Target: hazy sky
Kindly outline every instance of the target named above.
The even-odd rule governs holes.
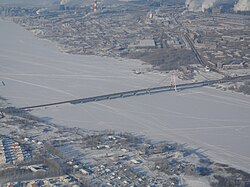
[[[72,5],[87,3],[92,3],[92,0],[0,0],[0,5],[13,5],[30,6],[46,6],[44,7],[50,6],[54,4],[58,5],[61,2],[65,4]]]
[[[25,5],[31,6],[29,5],[40,5],[44,6],[48,5],[52,5],[53,3],[60,2],[60,0],[0,0],[0,4],[12,5],[14,4],[26,6]]]

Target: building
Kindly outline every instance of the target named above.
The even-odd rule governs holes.
[[[155,48],[156,47],[156,43],[155,43],[154,39],[142,39],[144,40],[140,40],[139,42],[140,43],[136,45],[136,48]]]

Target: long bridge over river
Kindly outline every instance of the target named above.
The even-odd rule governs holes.
[[[88,97],[70,100],[63,101],[44,104],[29,106],[25,106],[18,109],[25,109],[23,110],[32,109],[46,107],[59,105],[66,104],[77,104],[95,102],[106,100],[116,99],[130,97],[143,95],[161,93],[159,92],[164,92],[175,91],[176,89],[179,90],[189,89],[199,87],[207,86],[219,83],[234,82],[250,79],[250,75],[245,75],[247,76],[227,77],[226,77],[222,79],[212,80],[197,82],[190,83],[180,84],[174,86],[172,85],[156,87],[147,88],[134,90],[127,91],[114,93],[103,95]]]

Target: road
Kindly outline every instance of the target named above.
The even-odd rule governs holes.
[[[191,41],[188,35],[189,34],[185,34],[184,36],[190,47],[194,53],[198,61],[201,65],[206,66],[206,65],[201,58],[198,52]]]
[[[46,107],[65,104],[78,104],[83,103],[96,102],[100,101],[107,100],[137,96],[150,94],[154,94],[162,92],[175,91],[175,90],[174,86],[170,85],[167,86],[155,87],[133,90],[122,92],[113,93],[109,94],[96,96],[77,99],[51,103],[22,107],[18,109],[25,109],[23,110],[32,109]],[[216,84],[218,83],[233,82],[250,79],[250,75],[245,75],[247,76],[228,77],[221,79],[205,81],[190,83],[180,84],[176,85],[178,91],[179,90],[189,89],[193,88],[206,86]]]

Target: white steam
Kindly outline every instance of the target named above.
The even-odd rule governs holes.
[[[204,10],[215,6],[213,5],[219,1],[221,0],[186,0],[186,5],[190,11],[204,11]]]
[[[204,0],[202,4],[202,11],[204,11],[206,9],[214,7],[214,4],[220,0]]]
[[[206,9],[210,8],[217,7],[223,4],[231,5],[234,9],[236,11],[250,11],[250,0],[186,0],[186,5],[190,11],[203,11]],[[237,2],[236,4],[234,3]]]
[[[70,2],[70,0],[61,0],[60,4],[63,5],[64,5]]]
[[[237,11],[250,11],[250,0],[239,0],[237,4],[234,6],[234,10]]]
[[[201,11],[202,9],[202,0],[186,0],[186,5],[190,11]]]

